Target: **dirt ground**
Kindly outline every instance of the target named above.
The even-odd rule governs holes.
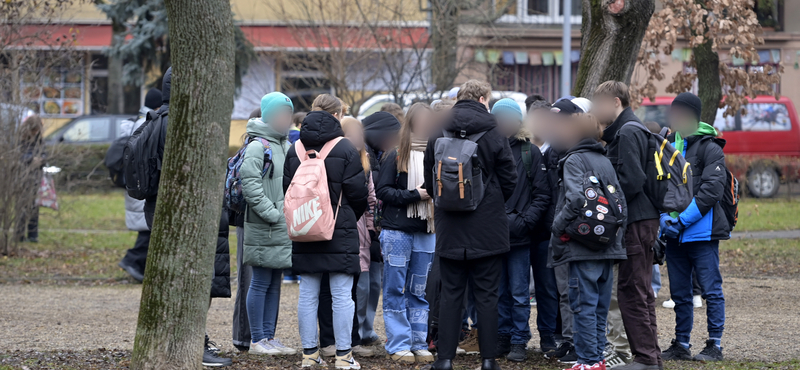
[[[95,350],[100,348],[126,350],[132,350],[141,286],[124,284],[115,286],[93,286],[0,285],[0,356],[3,352],[26,351]],[[800,280],[775,278],[769,279],[732,277],[726,279],[724,286],[726,301],[727,319],[723,344],[727,360],[783,361],[800,358],[800,347],[793,343],[800,328],[800,291],[797,287]],[[209,335],[226,351],[234,351],[231,342],[231,324],[233,299],[214,299],[207,322]],[[280,318],[276,335],[288,345],[299,347],[296,313],[298,285],[283,285]],[[672,310],[659,307],[664,298],[658,298],[658,317],[662,347],[666,348],[673,336],[674,314]],[[695,349],[702,348],[705,338],[705,311],[699,308],[695,313],[695,336],[691,339]],[[384,339],[382,318],[379,313],[376,325]],[[665,287],[660,295],[665,298],[669,291]],[[535,328],[535,309],[530,324]],[[534,347],[539,344],[534,340],[528,346]]]

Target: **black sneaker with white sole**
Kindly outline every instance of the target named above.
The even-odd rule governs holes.
[[[567,355],[569,351],[574,349],[572,343],[568,342],[562,342],[555,350],[547,352],[544,354],[546,358],[551,359],[558,359],[562,357]]]
[[[661,356],[664,361],[691,361],[693,358],[690,350],[686,348],[675,339],[673,339],[670,346],[667,350],[663,351]]]
[[[228,358],[219,357],[216,353],[207,347],[206,347],[203,354],[202,365],[208,367],[224,367],[232,365],[232,359]]]
[[[695,361],[701,361],[705,362],[716,361],[722,361],[723,359],[722,349],[716,345],[716,341],[712,340],[706,340],[706,347],[697,355],[694,358]]]
[[[577,353],[576,352],[574,346],[572,346],[567,353],[567,354],[559,358],[559,362],[561,363],[568,364],[573,364],[577,363],[578,359]]]
[[[506,360],[514,362],[523,362],[527,360],[527,352],[525,344],[511,344],[509,353],[506,356]]]

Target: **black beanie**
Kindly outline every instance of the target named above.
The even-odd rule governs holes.
[[[172,73],[172,67],[169,67],[162,79],[162,104],[169,104],[170,100],[171,85]]]
[[[154,110],[159,108],[162,104],[162,95],[160,90],[155,88],[151,88],[147,93],[144,100],[144,106]]]
[[[678,95],[672,102],[671,107],[680,107],[688,109],[694,113],[696,117],[699,123],[701,119],[702,104],[698,96],[688,92],[685,92]]]
[[[364,118],[362,122],[364,129],[365,140],[368,146],[375,149],[380,149],[386,138],[396,133],[400,130],[401,125],[395,116],[387,112],[379,111]]]

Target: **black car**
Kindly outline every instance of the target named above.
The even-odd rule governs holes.
[[[129,133],[122,133],[120,129],[120,122],[136,116],[128,114],[129,115],[86,115],[75,118],[45,138],[46,144],[110,144],[117,138],[121,136],[129,135]]]

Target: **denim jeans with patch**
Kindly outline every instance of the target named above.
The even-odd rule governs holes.
[[[580,364],[594,365],[604,359],[603,353],[606,343],[606,326],[613,285],[613,260],[588,260],[569,262],[569,299],[573,314],[573,337],[575,349]]]
[[[435,235],[424,233],[408,233],[400,231],[383,229],[380,236],[384,262],[383,301],[383,312],[387,341],[385,347],[387,352],[391,354],[405,350],[416,350],[427,349],[426,341],[429,306],[425,296],[427,277],[430,270],[435,250]]]
[[[503,262],[503,271],[500,279],[498,309],[498,334],[502,337],[510,337],[511,344],[526,344],[531,338],[531,332],[529,323],[531,307],[530,302],[529,282],[530,274],[530,247],[513,247],[505,256]]]

